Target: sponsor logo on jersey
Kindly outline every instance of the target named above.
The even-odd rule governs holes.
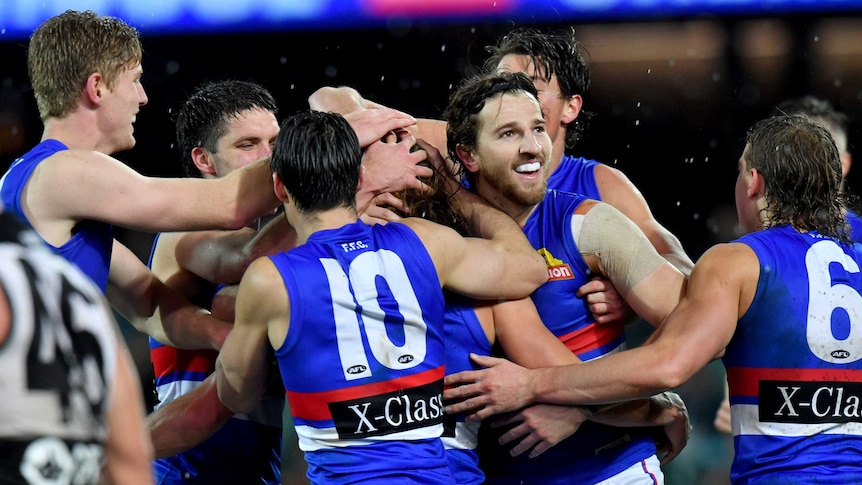
[[[574,278],[574,276],[569,265],[561,260],[554,257],[546,248],[542,248],[537,251],[545,259],[548,271],[549,281],[558,280],[565,280]]]
[[[761,381],[759,385],[759,420],[765,422],[796,423],[800,424],[862,422],[862,382],[811,382],[789,381]]]
[[[416,429],[439,424],[443,421],[444,412],[442,400],[442,379],[422,386],[382,394],[344,401],[329,403],[329,408],[335,424],[336,431],[341,439],[360,439],[368,437],[379,436]]]

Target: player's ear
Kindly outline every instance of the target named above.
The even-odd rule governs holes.
[[[358,181],[356,189],[357,194],[361,189],[362,188],[364,181],[365,173],[366,169],[364,165],[360,165],[360,169]]]
[[[274,191],[278,199],[284,203],[290,203],[290,197],[288,192],[285,186],[277,172],[272,174],[273,181],[273,185]]]
[[[465,168],[470,172],[474,173],[479,171],[479,165],[477,161],[475,156],[475,152],[470,148],[462,144],[458,144],[456,147],[456,153],[458,157],[462,162]]]
[[[96,72],[90,75],[85,82],[82,93],[87,103],[96,106],[101,105],[102,99],[105,93],[103,92],[108,88],[103,77],[100,73]]]
[[[849,172],[852,165],[852,157],[850,153],[842,153],[840,157],[842,169],[842,178],[846,178]]]
[[[202,174],[207,175],[217,176],[214,163],[211,154],[204,147],[196,147],[192,149],[191,157],[196,167]]]
[[[751,168],[749,170],[749,176],[748,185],[746,190],[747,196],[751,199],[755,199],[764,195],[765,187],[765,182],[762,174],[755,169]]]
[[[566,100],[561,118],[561,122],[564,124],[572,123],[578,117],[583,106],[583,99],[581,95],[573,95]]]

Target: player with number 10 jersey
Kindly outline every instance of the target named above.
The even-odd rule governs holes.
[[[442,326],[444,302],[434,264],[414,231],[399,223],[371,227],[359,222],[341,228],[313,233],[307,243],[291,251],[270,257],[283,278],[291,304],[291,325],[285,341],[276,352],[300,444],[309,465],[309,478],[314,482],[362,482],[365,478],[407,478],[413,483],[452,483],[441,441],[443,410],[441,398],[444,372]]]

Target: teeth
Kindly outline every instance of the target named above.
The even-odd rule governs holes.
[[[534,172],[540,170],[541,166],[540,162],[533,162],[531,163],[521,164],[515,168],[515,172],[521,173]]]

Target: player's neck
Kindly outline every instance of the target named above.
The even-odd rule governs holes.
[[[547,174],[549,176],[555,172],[560,165],[565,153],[566,146],[565,139],[565,129],[559,131],[557,136],[552,143],[552,154],[550,160],[550,165]]]
[[[101,137],[97,129],[93,120],[83,119],[73,113],[63,118],[50,118],[45,120],[42,141],[49,139],[53,139],[59,141],[71,149],[90,150],[98,151],[110,155],[111,153],[100,148]]]
[[[331,229],[336,229],[355,222],[359,219],[356,210],[350,207],[342,207],[334,209],[312,213],[302,213],[294,210],[287,212],[289,221],[296,231],[297,235],[297,244],[304,244],[312,234],[321,231]]]

